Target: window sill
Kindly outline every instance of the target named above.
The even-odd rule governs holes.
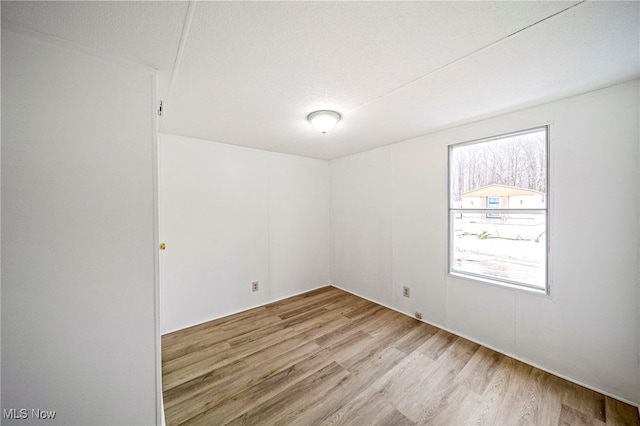
[[[526,286],[502,281],[460,272],[454,271],[448,271],[448,277],[474,282],[479,282],[499,287],[522,291],[529,294],[533,294],[545,296],[549,296],[548,286],[546,289]]]

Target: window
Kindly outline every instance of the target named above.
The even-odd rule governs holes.
[[[488,198],[487,196],[487,206],[489,209],[493,209],[500,208],[500,197],[493,197],[489,196]],[[487,217],[491,217],[495,218],[496,217],[500,217],[500,213],[487,213]]]
[[[450,233],[449,256],[449,270],[451,274],[468,277],[503,285],[524,288],[547,293],[548,215],[547,191],[548,185],[548,126],[449,146],[449,227]]]

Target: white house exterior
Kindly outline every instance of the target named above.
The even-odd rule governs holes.
[[[456,231],[459,233],[478,234],[486,233],[491,237],[514,239],[536,240],[545,230],[546,226],[543,215],[535,212],[493,213],[492,212],[462,212]],[[504,185],[491,185],[461,194],[461,205],[463,209],[540,209],[546,207],[546,195],[541,192],[524,188]]]

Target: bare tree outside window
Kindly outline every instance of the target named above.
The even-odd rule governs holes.
[[[534,129],[487,139],[452,145],[449,152],[450,202],[450,272],[510,286],[519,286],[547,292],[547,163],[548,127]]]

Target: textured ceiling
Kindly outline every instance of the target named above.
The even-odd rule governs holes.
[[[159,97],[166,102],[160,131],[225,143],[327,159],[331,159],[403,140],[461,123],[640,77],[640,4],[636,2],[262,2],[145,2],[2,2],[2,25],[15,29],[46,34],[101,53],[144,64],[159,70]],[[316,109],[336,109],[344,117],[333,132],[323,135],[313,131],[305,116]]]
[[[164,94],[168,88],[179,45],[188,7],[188,2],[141,2],[67,1],[2,1],[2,25],[18,30],[39,33],[61,39],[101,54],[117,57],[141,64],[158,70],[158,85]]]

